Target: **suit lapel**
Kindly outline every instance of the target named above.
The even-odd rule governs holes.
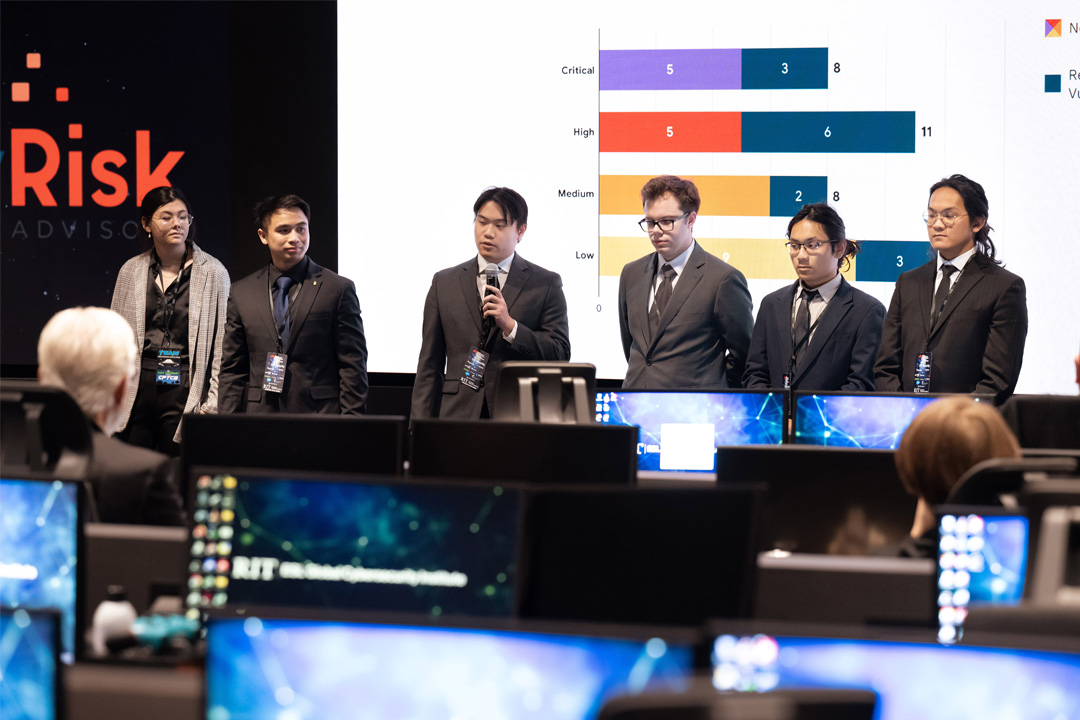
[[[796,370],[796,381],[802,377],[827,343],[844,318],[850,311],[853,305],[853,295],[851,287],[843,277],[839,286],[831,301],[827,305],[820,316],[809,345]]]
[[[290,329],[288,346],[283,350],[287,355],[295,345],[303,327],[305,321],[316,299],[317,295],[323,286],[322,278],[323,268],[309,259],[308,271],[301,288],[290,310]]]
[[[460,286],[462,291],[464,302],[473,321],[478,335],[482,330],[482,320],[477,282],[478,262],[473,259],[461,266],[460,279]]]
[[[930,324],[931,308],[934,292],[934,285],[936,277],[936,257],[931,261],[915,271],[922,273],[916,284],[916,307],[923,334],[928,335],[930,331]]]
[[[649,302],[658,255],[654,252],[649,261],[643,264],[641,280],[636,285],[632,283],[628,289],[627,300],[628,313],[630,317],[631,332],[644,340],[642,346],[649,346],[653,339],[650,335],[648,322]]]
[[[528,281],[529,263],[519,255],[516,255],[511,264],[510,271],[502,291],[508,310],[512,309],[516,300]]]
[[[945,324],[957,306],[962,302],[964,298],[985,276],[985,269],[980,255],[977,251],[970,259],[957,280],[941,314],[938,319],[933,329],[932,337],[938,333]]]
[[[264,324],[268,337],[277,339],[278,335],[276,325],[273,316],[271,297],[269,289],[268,279],[270,266],[266,265],[258,272],[256,284],[258,288],[256,297],[257,299],[256,307],[259,307],[258,313]]]
[[[651,345],[655,345],[657,340],[679,311],[703,276],[704,272],[704,251],[696,244],[673,290],[672,295],[659,321],[656,336],[651,339]]]

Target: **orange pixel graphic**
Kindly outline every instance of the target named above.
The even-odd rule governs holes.
[[[23,83],[12,83],[12,102],[28,102],[30,93],[29,83],[21,82]]]
[[[56,90],[56,101],[61,102],[67,102],[69,99],[69,89],[65,87],[57,87]]]
[[[26,67],[29,69],[39,69],[41,66],[41,57],[40,53],[27,53],[26,58]]]

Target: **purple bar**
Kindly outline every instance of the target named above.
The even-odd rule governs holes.
[[[738,49],[712,49],[662,50],[600,50],[600,90],[706,90],[741,89],[742,79],[742,51]]]

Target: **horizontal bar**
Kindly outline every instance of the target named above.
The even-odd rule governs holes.
[[[934,252],[928,241],[903,241],[867,240],[860,243],[860,253],[858,257],[858,266],[857,281],[865,281],[894,283],[902,272],[916,268],[934,258]]]
[[[737,112],[601,112],[599,120],[599,152],[740,152],[741,114]]]
[[[820,112],[741,112],[741,152],[874,153],[915,153],[915,113],[911,111],[826,111]],[[603,132],[599,138],[603,144]]]
[[[741,89],[827,89],[829,76],[828,55],[828,48],[777,48],[773,49],[742,49]]]
[[[770,180],[770,206],[769,215],[775,217],[792,217],[806,204],[826,202],[828,197],[827,186],[827,177],[821,176],[772,176]]]
[[[771,200],[769,176],[695,176],[685,175],[681,177],[692,180],[698,188],[701,199],[699,214],[715,216],[769,216]],[[642,215],[643,207],[640,190],[652,176],[644,175],[601,175],[599,187],[600,214]]]
[[[782,239],[708,238],[696,238],[697,242],[707,251],[729,263],[742,272],[747,279],[756,279],[795,281],[797,277]],[[599,237],[600,275],[618,277],[624,265],[655,251],[647,237],[643,233],[641,237]],[[851,266],[841,274],[850,280],[855,279],[858,265],[853,259]]]
[[[742,81],[742,51],[735,49],[657,49],[653,50],[600,50],[600,90],[705,90],[740,89]]]

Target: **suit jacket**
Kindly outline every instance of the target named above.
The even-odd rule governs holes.
[[[995,394],[999,403],[1013,393],[1020,372],[1028,325],[1025,284],[1021,278],[997,265],[982,253],[976,251],[955,283],[949,299],[932,331],[930,325],[936,274],[936,260],[902,274],[897,281],[884,326],[881,346],[875,370],[878,391],[913,391],[916,357],[926,348],[932,355],[929,389],[934,392]]]
[[[876,299],[852,286],[842,277],[836,292],[819,317],[810,342],[805,348],[790,385],[795,389],[828,391],[833,390],[874,391],[874,364],[879,350],[885,307]],[[792,344],[792,307],[799,282],[771,293],[761,301],[753,332],[743,382],[746,388],[783,388],[783,376],[789,373]]]
[[[502,291],[510,316],[518,322],[513,346],[504,340],[498,328],[493,328],[485,339],[484,348],[490,353],[481,390],[476,391],[460,383],[460,376],[472,346],[478,346],[483,325],[477,283],[478,264],[475,256],[462,264],[439,271],[434,276],[426,299],[423,320],[423,338],[412,396],[412,418],[436,418],[479,419],[485,396],[490,409],[493,405],[495,384],[499,365],[505,360],[567,361],[570,356],[567,309],[560,276],[528,261],[518,253],[513,260]]]
[[[263,391],[263,383],[268,352],[277,352],[278,334],[272,312],[269,288],[270,265],[235,283],[230,294],[220,381],[219,412],[360,414],[364,411],[368,385],[366,367],[367,350],[358,300],[353,282],[309,260],[302,286],[290,308],[290,335],[287,346],[280,350],[288,356],[282,393]]]
[[[164,525],[184,525],[186,521],[183,504],[173,480],[173,463],[167,456],[144,448],[132,446],[106,435],[91,422],[92,455],[86,478],[92,489],[100,521],[111,523]]]
[[[188,293],[189,299],[188,322],[188,350],[190,358],[190,388],[183,412],[216,413],[218,404],[219,374],[230,284],[228,272],[218,260],[193,245],[193,262]],[[133,330],[139,352],[135,358],[137,378],[145,336],[147,281],[152,258],[149,250],[125,262],[119,271],[110,307],[125,318]],[[119,430],[126,428],[137,394],[138,383],[130,383]],[[180,442],[182,419],[172,440]]]
[[[730,265],[707,252],[696,242],[662,316],[655,337],[650,337],[648,319],[649,300],[656,272],[658,253],[653,253],[626,265],[621,274],[619,289],[619,317],[623,348],[628,364],[623,388],[708,390],[740,386],[753,325],[751,298],[744,275]]]

